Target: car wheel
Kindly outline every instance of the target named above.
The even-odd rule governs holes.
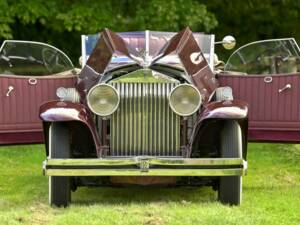
[[[240,127],[237,121],[226,121],[224,125],[224,129],[222,130],[221,137],[221,158],[242,158],[242,132]],[[218,196],[219,200],[224,204],[237,205],[241,205],[242,195],[242,176],[225,176],[220,178],[219,183]]]
[[[70,154],[69,131],[68,127],[61,123],[51,123],[49,130],[49,158],[53,159],[58,158],[70,158],[71,154]],[[61,206],[66,206],[70,203],[71,199],[70,177],[50,176],[49,179],[49,201],[50,205]]]

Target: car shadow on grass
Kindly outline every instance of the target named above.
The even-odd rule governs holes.
[[[211,187],[108,187],[99,187],[95,188],[85,187],[83,188],[79,188],[74,192],[72,194],[72,204],[84,204],[82,205],[91,204],[118,204],[143,203],[163,203],[176,202],[185,204],[192,203],[202,203],[213,202],[217,201],[217,192],[213,191]]]

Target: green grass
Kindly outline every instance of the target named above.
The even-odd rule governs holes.
[[[48,206],[48,193],[47,178],[42,176],[41,164],[45,157],[43,145],[32,145],[4,146],[0,147],[0,224],[113,224],[142,224],[151,225],[174,224],[182,225],[195,224],[289,224],[300,224],[300,145],[274,144],[249,144],[248,153],[248,159],[249,167],[248,174],[243,181],[243,204],[239,207],[231,207],[223,205],[216,201],[216,195],[209,187],[197,188],[110,188],[79,188],[73,195],[73,204],[67,208],[52,208]]]

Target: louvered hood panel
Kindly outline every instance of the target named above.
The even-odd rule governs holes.
[[[180,156],[180,117],[173,112],[169,106],[168,99],[168,95],[172,89],[178,84],[176,83],[111,83],[118,91],[120,95],[120,102],[118,110],[112,115],[110,122],[110,156],[136,156],[140,155],[161,156]]]

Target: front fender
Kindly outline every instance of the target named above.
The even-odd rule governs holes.
[[[66,102],[58,101],[50,101],[52,102],[47,102],[40,106],[40,110],[39,112],[40,118],[44,121],[50,122],[67,121],[80,121],[87,124],[90,118],[89,113],[86,107],[83,105],[79,103]]]
[[[86,125],[90,131],[92,135],[96,148],[98,155],[100,152],[101,144],[94,121],[90,112],[83,104],[77,103],[57,101],[50,101],[52,102],[47,102],[40,106],[40,108],[39,115],[42,121],[47,122],[59,122],[78,121]]]
[[[202,112],[199,117],[199,123],[203,122],[204,120],[211,119],[238,119],[236,120],[245,119],[248,117],[248,105],[245,101],[237,100],[224,100],[226,101],[221,101],[209,103],[204,106],[204,110]]]
[[[219,127],[212,125],[223,121],[230,120],[234,120],[238,121],[240,125],[242,130],[243,142],[243,155],[246,159],[247,147],[247,141],[248,119],[248,105],[245,101],[237,100],[226,100],[224,101],[212,102],[204,105],[204,106],[196,122],[190,139],[190,143],[191,151],[196,150],[201,145],[213,145],[218,146],[218,138]],[[209,139],[212,135],[213,139]]]

